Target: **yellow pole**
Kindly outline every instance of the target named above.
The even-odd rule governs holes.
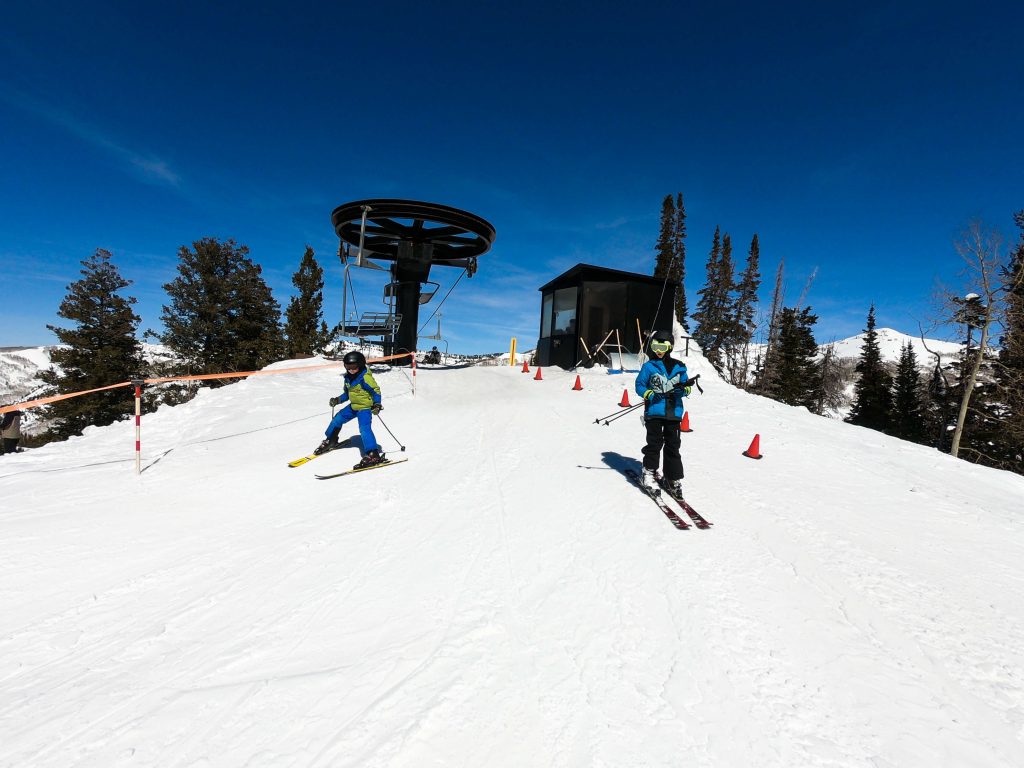
[[[510,354],[510,366],[516,366],[516,337],[511,337]]]

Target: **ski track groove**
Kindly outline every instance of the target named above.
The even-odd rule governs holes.
[[[313,757],[309,764],[313,768],[318,765],[344,765],[359,766],[366,765],[370,756],[364,754],[342,763],[336,762],[340,758],[349,758],[348,754],[337,755],[337,749],[343,740],[342,735],[369,714],[383,709],[387,702],[412,680],[429,667],[447,641],[449,632],[454,622],[456,612],[464,596],[470,573],[474,570],[481,556],[483,547],[478,545],[471,561],[464,571],[458,596],[451,601],[444,622],[444,626],[437,641],[432,648],[410,671],[406,672],[396,681],[390,684],[355,714],[350,717],[334,731],[334,735],[328,738],[326,743]]]
[[[867,638],[890,658],[898,658],[902,667],[925,669],[931,677],[944,680],[943,690],[968,718],[976,708],[972,699],[981,700],[990,709],[1000,712],[1008,733],[989,733],[988,737],[1010,755],[1016,750],[1024,760],[1024,748],[1015,740],[1024,720],[1024,692],[1021,681],[1014,678],[1011,664],[992,661],[1018,658],[1018,668],[1022,662],[1019,644],[1008,643],[1000,638],[1024,637],[1024,628],[990,605],[996,615],[945,604],[941,599],[943,590],[922,583],[907,572],[877,558],[848,540],[833,536],[827,540],[796,515],[787,522],[791,534],[784,539],[773,531],[762,532],[759,538],[771,537],[771,543],[762,542],[772,556],[792,569],[797,579],[807,584],[840,613],[844,622]],[[959,626],[1000,626],[1000,635],[974,635],[974,645],[966,649],[952,636],[932,629],[942,620],[949,624],[950,609],[959,617],[954,623]],[[871,608],[851,606],[842,597],[843,587],[852,585]],[[1003,682],[999,698],[991,694],[989,684],[995,676]],[[814,568],[798,568],[795,560],[814,558]],[[887,616],[890,623],[883,627],[874,622],[880,616]],[[974,723],[974,729],[990,730],[990,723]],[[794,530],[800,536],[799,548],[795,543]],[[977,646],[978,639],[989,641],[987,645]],[[857,616],[871,616],[870,622]],[[806,571],[817,578],[801,575]]]
[[[325,765],[332,766],[344,765],[359,766],[370,765],[376,754],[389,749],[387,739],[384,743],[366,744],[367,740],[372,738],[372,732],[380,727],[381,719],[386,717],[384,713],[393,698],[428,668],[448,641],[458,608],[464,600],[470,575],[476,568],[482,557],[485,544],[477,538],[474,548],[474,554],[461,576],[456,597],[452,599],[448,608],[437,640],[433,646],[413,668],[378,692],[369,702],[334,730],[308,762],[309,766]],[[473,478],[465,474],[456,485],[451,487],[443,494],[442,499],[449,496],[456,500],[464,496],[464,488],[471,485]],[[343,745],[352,740],[348,733],[356,730],[365,735],[359,740],[362,746],[345,749]],[[478,508],[468,510],[468,519],[479,521]],[[463,453],[467,461],[474,451],[464,446]],[[470,418],[469,424],[478,429],[482,426]],[[406,733],[412,726],[408,724],[402,730]],[[463,455],[455,458],[462,465]],[[391,737],[391,742],[400,736],[396,735]],[[462,510],[465,520],[467,511]],[[473,498],[480,498],[477,492]],[[359,756],[352,756],[357,750]]]

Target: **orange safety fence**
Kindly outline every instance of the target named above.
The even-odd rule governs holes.
[[[342,361],[318,365],[254,371],[208,374],[144,379],[144,384],[154,384],[175,381],[191,381],[249,377],[250,376],[302,372],[343,366]],[[46,397],[7,406],[0,407],[0,414],[18,410],[24,410],[71,398],[113,389],[132,386],[131,380],[94,389]],[[383,362],[413,355],[413,353],[402,353],[383,357],[368,359],[367,363]]]

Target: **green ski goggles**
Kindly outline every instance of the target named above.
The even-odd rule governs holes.
[[[668,341],[655,340],[650,343],[651,349],[655,352],[661,354],[669,352],[672,348],[672,343]]]

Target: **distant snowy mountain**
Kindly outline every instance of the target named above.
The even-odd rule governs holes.
[[[6,403],[10,401],[19,402],[31,398],[34,392],[43,385],[39,378],[39,372],[50,367],[50,350],[54,349],[53,346],[23,348],[11,347],[0,349],[0,402]]]
[[[882,359],[887,362],[897,363],[903,347],[907,342],[911,343],[920,365],[934,365],[934,357],[931,352],[938,353],[942,358],[943,365],[959,354],[962,346],[960,343],[927,339],[923,342],[919,336],[910,336],[889,328],[878,328],[876,332]],[[839,358],[859,358],[862,352],[866,334],[862,333],[833,343],[836,354]],[[822,349],[828,345],[820,345]]]
[[[41,396],[45,386],[39,377],[41,372],[51,368],[51,353],[60,345],[48,345],[36,347],[7,347],[0,349],[0,404],[4,405],[27,401]],[[143,353],[147,361],[166,361],[174,357],[169,349],[162,345],[142,343]],[[27,434],[36,434],[46,427],[38,418],[36,412],[30,411],[24,416],[23,431]]]

